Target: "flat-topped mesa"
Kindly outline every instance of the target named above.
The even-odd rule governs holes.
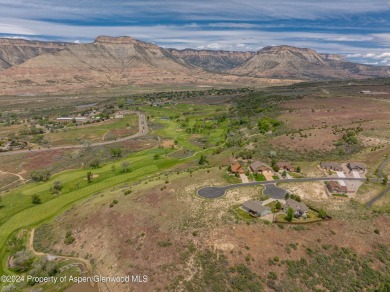
[[[257,54],[259,55],[263,55],[268,54],[275,56],[280,56],[286,58],[297,57],[306,59],[312,62],[321,62],[323,61],[321,57],[315,50],[307,48],[300,48],[286,45],[283,45],[279,46],[270,46],[262,48]]]
[[[13,46],[37,48],[62,48],[69,45],[72,45],[72,43],[62,42],[52,42],[42,41],[30,40],[19,38],[0,38],[0,46]]]
[[[162,49],[161,48],[154,44],[141,41],[140,41],[129,36],[112,37],[108,36],[98,36],[93,43],[94,45],[98,45],[114,47],[119,46],[138,46],[156,51],[160,51]]]
[[[131,37],[127,36],[114,37],[108,36],[99,36],[95,39],[94,43],[107,44],[132,44],[138,41]]]

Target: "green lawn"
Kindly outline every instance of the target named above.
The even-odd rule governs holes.
[[[259,173],[255,173],[257,174],[253,174],[254,179],[257,181],[266,181],[266,179],[264,175]]]
[[[19,188],[4,196],[3,202],[5,207],[0,210],[0,246],[4,247],[5,241],[13,232],[23,227],[34,226],[52,218],[57,215],[76,202],[91,195],[122,183],[136,181],[155,173],[160,170],[167,169],[180,162],[176,159],[172,159],[164,156],[157,160],[152,157],[157,153],[162,155],[167,151],[162,149],[153,149],[137,153],[130,156],[117,162],[105,165],[98,169],[84,169],[67,171],[53,176],[49,181],[40,183],[31,183]],[[53,183],[58,180],[64,184],[64,187],[59,195],[52,195],[49,190]],[[32,204],[30,196],[34,194],[39,194],[42,200],[42,204],[36,205]],[[126,173],[122,173],[121,164],[124,160],[130,162],[130,172]],[[99,175],[90,183],[85,179],[87,171],[92,171],[94,175]],[[6,260],[5,254],[6,252],[3,247],[1,251],[1,259]],[[116,170],[112,171],[111,166],[116,164]]]
[[[2,260],[1,272],[9,272],[6,267],[7,253],[4,244],[9,237],[19,229],[38,225],[56,216],[74,204],[83,199],[121,184],[138,181],[157,172],[167,170],[178,164],[199,160],[201,154],[209,155],[213,149],[207,149],[191,157],[182,160],[171,158],[166,155],[175,150],[154,148],[148,150],[140,151],[96,169],[91,168],[71,170],[54,175],[46,182],[33,182],[15,189],[3,197],[4,207],[0,209],[0,256]],[[216,112],[225,109],[222,107],[176,105],[176,111],[181,114],[186,113],[189,117],[189,124],[199,122],[197,119],[211,119]],[[190,135],[184,131],[176,132],[178,124],[175,120],[159,120],[165,127],[158,133],[164,138],[175,138],[185,147],[193,150],[201,148],[193,144],[188,140]],[[200,134],[205,136],[213,132],[213,139],[222,139],[226,130],[227,123],[221,123],[219,128],[214,128]],[[168,112],[173,113],[172,109],[165,109],[148,107],[144,109],[148,115],[165,116]],[[61,181],[63,187],[60,194],[56,195],[51,194],[50,188],[55,181]],[[42,203],[37,205],[32,204],[31,197],[34,193],[40,196]],[[124,173],[121,164],[127,161],[130,165],[130,172]],[[90,171],[95,175],[91,183],[87,182],[86,175]],[[127,123],[126,119],[119,119],[117,123]],[[155,154],[159,155],[160,159],[154,160]],[[105,131],[113,125],[107,125]],[[112,166],[115,166],[114,172]]]
[[[148,115],[151,121],[164,126],[164,127],[155,131],[156,134],[167,138],[169,138],[177,141],[179,146],[181,146],[191,151],[196,152],[202,150],[203,148],[196,140],[204,141],[203,143],[206,148],[209,148],[224,143],[229,124],[229,120],[227,119],[221,122],[215,120],[217,112],[221,114],[226,112],[226,108],[221,106],[187,105],[189,104],[179,104],[162,107],[141,107],[140,110]],[[200,130],[196,132],[187,132],[187,129],[193,129],[194,127]],[[185,123],[185,127],[181,126]]]

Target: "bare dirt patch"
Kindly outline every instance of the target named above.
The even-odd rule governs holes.
[[[174,141],[172,140],[163,140],[161,144],[164,148],[170,148],[175,145]]]
[[[319,129],[304,130],[300,134],[285,135],[277,137],[272,140],[272,144],[275,146],[280,146],[287,147],[288,149],[301,151],[312,150],[329,151],[335,149],[334,143],[341,138],[342,134],[333,134],[332,128],[323,128]]]

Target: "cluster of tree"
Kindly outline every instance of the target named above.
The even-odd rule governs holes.
[[[43,169],[39,170],[35,170],[30,173],[30,176],[32,180],[37,181],[47,181],[50,177],[50,171],[46,169]]]
[[[286,193],[285,197],[286,201],[287,199],[291,199],[297,201],[297,202],[301,202],[301,199],[299,195],[292,194],[288,193]]]
[[[358,140],[356,134],[356,132],[352,130],[351,130],[347,132],[347,133],[342,136],[342,140],[347,144],[350,145],[354,145],[358,144]]]
[[[278,126],[281,125],[281,122],[275,119],[268,117],[262,117],[258,122],[258,126],[260,133],[265,133],[272,130]]]
[[[42,134],[44,133],[44,129],[42,128],[38,128],[34,126],[31,127],[27,129],[23,129],[19,131],[19,134],[22,135],[35,135]]]

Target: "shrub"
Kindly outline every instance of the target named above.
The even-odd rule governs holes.
[[[13,260],[13,269],[19,272],[21,272],[26,271],[30,269],[33,263],[34,259],[34,253],[33,255],[32,251],[26,250],[22,250],[15,253]]]
[[[268,273],[268,279],[275,280],[277,280],[277,274],[275,272],[271,271]]]
[[[61,181],[56,181],[52,184],[54,185],[50,188],[51,193],[54,194],[58,194],[61,190],[63,188],[62,183]]]
[[[95,168],[95,169],[100,167],[100,161],[97,159],[95,159],[91,161],[89,165],[90,167]]]
[[[75,240],[75,239],[72,234],[72,231],[67,231],[65,237],[64,242],[67,246],[68,245],[72,244]]]
[[[41,200],[38,194],[34,194],[33,196],[32,194],[32,203],[35,204],[40,204],[41,202]]]
[[[319,217],[323,219],[325,219],[327,216],[326,211],[321,208],[319,211]]]
[[[114,147],[116,148],[111,148],[110,151],[111,156],[114,157],[120,157],[122,154],[122,149],[119,147]]]
[[[380,234],[380,230],[379,229],[375,229],[374,232],[375,233],[379,235]]]

